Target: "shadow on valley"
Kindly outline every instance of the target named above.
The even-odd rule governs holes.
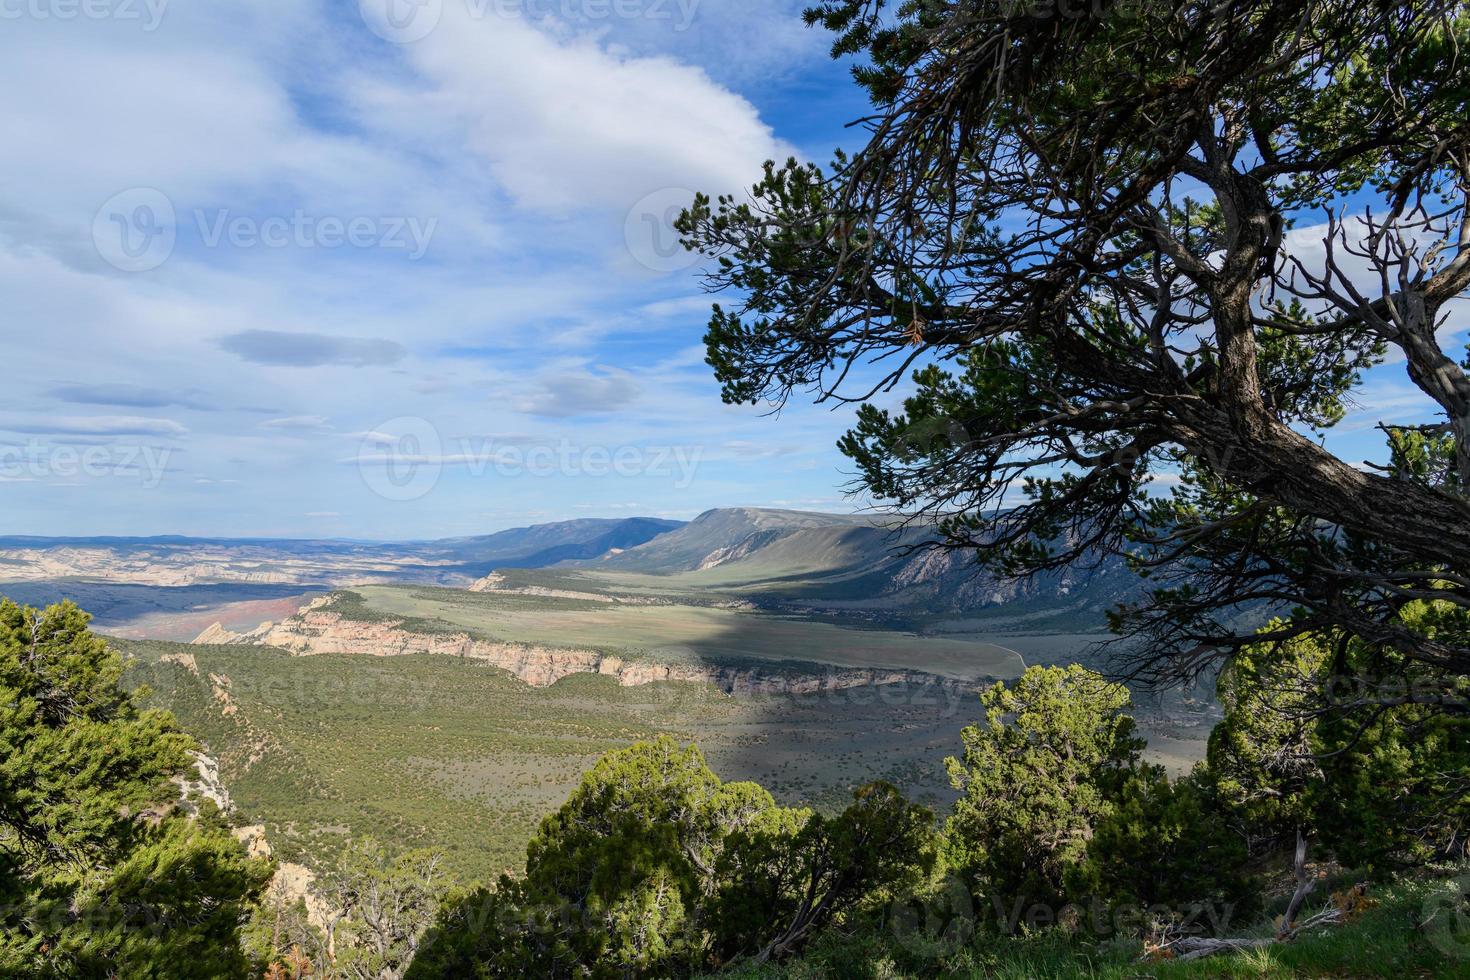
[[[166,586],[67,580],[63,579],[0,583],[0,594],[26,605],[41,608],[67,599],[91,614],[94,627],[99,632],[135,638],[155,638],[187,642],[216,620],[231,629],[257,625],[267,619],[282,619],[326,587],[300,583],[277,584],[225,583]]]
[[[945,812],[953,799],[943,760],[960,752],[960,730],[982,719],[977,688],[991,681],[985,644],[977,641],[973,678],[853,684],[841,650],[788,640],[783,659],[731,656],[770,640],[772,621],[786,631],[799,621],[755,612],[727,615],[678,652],[684,666],[737,669],[750,681],[766,681],[765,693],[730,694],[711,684],[663,681],[625,686],[612,676],[581,671],[539,688],[483,661],[441,654],[370,656],[361,653],[296,656],[264,645],[210,646],[118,641],[138,666],[128,675],[204,740],[241,822],[259,826],[281,858],[311,866],[328,865],[351,839],[369,837],[442,850],[457,879],[474,882],[517,867],[539,820],[561,805],[603,754],[663,733],[700,746],[714,772],[726,780],[759,782],[780,802],[834,813],[851,802],[853,790],[876,779],[891,782],[913,800]],[[1074,659],[1091,637],[1028,638],[1026,662]],[[523,605],[524,596],[493,595],[472,597],[503,612]],[[650,651],[624,646],[601,651],[640,664]],[[820,623],[824,643],[834,636],[873,637],[871,628],[836,634]],[[414,628],[459,629],[458,624],[419,620]],[[924,638],[893,634],[892,642],[923,647]],[[896,659],[887,666],[923,670],[923,663]],[[1014,678],[1022,667],[1019,658],[999,677]],[[1199,748],[1181,741],[1183,756]]]

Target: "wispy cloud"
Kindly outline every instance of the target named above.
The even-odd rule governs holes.
[[[328,419],[320,415],[304,415],[272,419],[260,423],[261,428],[285,431],[308,432],[318,432],[329,431],[331,427]]]
[[[599,373],[588,371],[576,371],[549,375],[538,380],[536,389],[516,400],[516,408],[526,414],[551,418],[568,418],[586,415],[608,413],[627,407],[640,398],[641,390],[637,382],[625,373],[608,371]]]
[[[132,384],[110,384],[67,384],[56,387],[47,392],[49,396],[68,403],[136,408],[159,408],[175,406],[204,411],[212,411],[216,407],[198,397],[196,393],[183,393]]]
[[[256,329],[228,335],[218,340],[221,348],[249,362],[268,366],[311,367],[333,366],[362,367],[390,365],[401,361],[408,353],[402,345],[387,339],[331,336],[313,333],[297,333]]]
[[[42,435],[109,436],[182,436],[188,432],[187,428],[173,420],[126,416],[35,416],[22,419],[0,419],[0,429],[16,433]]]

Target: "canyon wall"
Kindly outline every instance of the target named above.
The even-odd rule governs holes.
[[[426,633],[403,629],[400,620],[367,621],[350,619],[323,607],[328,600],[319,598],[294,617],[277,624],[267,623],[247,633],[233,633],[216,624],[194,639],[194,643],[221,645],[246,644],[272,646],[298,655],[358,654],[382,657],[427,654],[458,657],[505,669],[533,687],[546,687],[572,674],[588,673],[615,677],[621,686],[636,686],[665,680],[709,684],[731,694],[806,694],[885,684],[953,685],[957,682],[921,671],[883,668],[824,667],[816,664],[786,665],[773,661],[769,667],[748,664],[682,663],[630,658],[591,649],[563,648],[480,639],[463,632]]]

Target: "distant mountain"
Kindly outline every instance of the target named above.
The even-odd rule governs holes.
[[[0,583],[72,580],[174,587],[225,583],[265,585],[331,585],[389,581],[465,584],[502,565],[535,569],[571,559],[596,557],[613,550],[632,548],[681,526],[681,522],[636,517],[613,519],[585,519],[511,529],[487,535],[420,542],[381,542],[330,540],[194,538],[174,536],[139,538],[103,537],[82,538],[0,537]]]
[[[568,560],[596,558],[610,552],[638,547],[666,533],[684,527],[684,522],[651,518],[635,517],[623,519],[583,519],[511,529],[489,535],[433,541],[421,546],[424,553],[440,555],[464,564],[473,570],[488,572],[498,565],[509,565],[525,568],[540,568]]]
[[[978,565],[972,552],[934,549],[935,534],[924,526],[903,527],[885,515],[848,516],[750,508],[709,510],[691,522],[629,550],[597,560],[574,562],[575,567],[668,576],[677,587],[732,592],[771,603],[834,612],[882,614],[912,620],[974,618],[1042,629],[1094,629],[1102,624],[1104,612],[1139,589],[1138,580],[1120,559],[1105,559],[1092,568],[1071,568],[1019,582],[996,577]]]
[[[748,601],[772,608],[901,622],[915,628],[948,629],[983,620],[985,628],[1045,632],[1092,631],[1103,625],[1104,612],[1140,588],[1134,576],[1116,558],[1015,582],[986,573],[969,552],[935,549],[933,531],[919,526],[904,527],[885,515],[841,515],[758,508],[726,508],[707,511],[689,523],[641,517],[573,520],[505,530],[491,534],[420,542],[193,538],[78,538],[0,537],[0,594],[13,593],[35,603],[65,596],[112,611],[118,623],[135,610],[196,611],[227,601],[222,589],[235,589],[239,599],[262,600],[318,589],[391,582],[465,587],[496,570],[529,569],[565,574],[587,571],[662,577],[668,589]],[[596,591],[595,582],[558,587]],[[125,591],[150,586],[147,595]]]
[[[733,555],[738,548],[748,551],[780,541],[800,532],[811,531],[827,534],[839,529],[874,528],[876,523],[859,517],[785,510],[753,508],[721,508],[707,511],[688,523],[614,556],[610,556],[601,563],[609,567],[661,574],[695,570]]]

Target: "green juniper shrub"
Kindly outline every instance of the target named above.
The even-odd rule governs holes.
[[[699,750],[664,736],[603,756],[562,808],[545,819],[528,849],[524,877],[502,876],[493,889],[479,889],[445,904],[409,976],[655,977],[687,974],[735,959],[769,960],[796,953],[827,924],[882,888],[920,870],[932,848],[927,841],[933,817],[882,783],[860,789],[853,804],[834,818],[778,807],[767,791],[752,783],[723,783],[709,770]]]
[[[1259,892],[1244,871],[1248,855],[1244,840],[1231,829],[1209,787],[1197,772],[1172,782],[1161,767],[1143,766],[1124,784],[1112,810],[1095,825],[1085,861],[1068,879],[1072,895],[1089,894],[1142,909],[1161,909],[1214,933],[1249,923],[1259,910]]]
[[[1443,709],[1444,683],[1390,649],[1343,636],[1308,634],[1246,648],[1220,678],[1220,695],[1227,711],[1211,737],[1206,775],[1232,814],[1236,828],[1258,848],[1289,839],[1300,829],[1348,866],[1388,867],[1463,857],[1470,816],[1470,718]],[[1445,603],[1413,602],[1399,612],[1407,628],[1427,636],[1465,631],[1467,615]],[[1447,699],[1470,700],[1470,681],[1461,678]]]
[[[954,870],[973,885],[981,907],[1050,909],[1047,921],[1059,921],[1063,908],[1087,909],[1100,903],[1112,910],[1149,908],[1221,923],[1251,908],[1249,885],[1241,871],[1247,854],[1237,837],[1228,832],[1213,792],[1197,777],[1172,783],[1162,769],[1142,762],[1143,741],[1135,735],[1128,690],[1079,665],[1029,668],[1014,685],[997,684],[981,694],[986,722],[963,729],[964,757],[947,761],[953,786],[963,793],[945,827],[946,855]],[[1072,926],[1090,928],[1097,916],[1083,913]],[[1115,914],[1101,920],[1111,929]]]
[[[1126,690],[1075,664],[1069,667],[1032,667],[1013,686],[998,683],[981,694],[986,721],[962,730],[963,757],[945,760],[953,787],[962,793],[946,826],[947,853],[954,868],[974,878],[984,891],[1003,897],[1060,906],[1067,902],[1067,875],[1086,861],[1088,844],[1098,823],[1111,814],[1125,786],[1138,772],[1144,742],[1135,735],[1133,719],[1123,710],[1131,703]]]
[[[1299,830],[1311,830],[1313,801],[1324,775],[1313,753],[1315,718],[1310,706],[1320,686],[1324,645],[1305,637],[1291,642],[1247,647],[1222,671],[1216,687],[1225,714],[1210,735],[1204,777],[1230,814],[1232,822],[1253,853],[1259,854],[1289,844]]]
[[[270,980],[295,980],[310,971],[325,972],[328,958],[326,938],[311,920],[304,898],[290,892],[278,878],[263,894],[242,931],[242,942],[251,966],[251,976],[266,977]]]
[[[144,709],[119,685],[124,662],[102,639],[89,632],[89,617],[69,601],[40,611],[0,599],[0,902],[6,910],[0,937],[0,975],[46,977],[98,976],[241,977],[248,967],[240,942],[240,924],[273,871],[270,862],[250,859],[210,807],[194,813],[181,803],[177,780],[193,772],[196,743],[164,712]]]
[[[665,736],[604,756],[584,777],[581,785],[557,812],[545,818],[527,849],[526,873],[520,880],[502,876],[494,891],[475,892],[441,915],[440,927],[427,945],[426,960],[449,960],[491,976],[513,976],[528,971],[544,976],[665,975],[701,962],[708,953],[703,908],[715,891],[714,870],[727,835],[750,825],[789,822],[765,790],[751,784],[724,784],[708,769],[698,749]],[[494,924],[492,929],[478,928],[482,920]]]
[[[742,831],[729,841],[719,869],[720,893],[715,904],[716,946],[723,958],[751,954],[756,960],[779,959],[800,949],[839,912],[859,909],[866,897],[879,902],[893,889],[913,885],[934,863],[933,814],[925,808],[908,803],[893,786],[879,782],[858,789],[853,804],[833,818],[813,814],[794,834],[784,825],[774,833],[764,828]]]

